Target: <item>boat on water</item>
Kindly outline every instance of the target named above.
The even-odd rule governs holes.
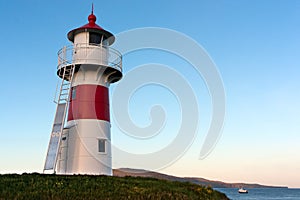
[[[248,190],[244,189],[245,188],[241,188],[237,191],[240,193],[245,193],[243,194],[248,193]]]

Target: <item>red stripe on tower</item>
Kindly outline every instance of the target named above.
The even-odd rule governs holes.
[[[68,114],[68,121],[82,119],[94,119],[101,120],[110,121],[109,104],[108,88],[103,86],[97,85],[79,85],[72,88],[71,97]]]

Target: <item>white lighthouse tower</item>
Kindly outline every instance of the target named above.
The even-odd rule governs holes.
[[[61,83],[56,96],[57,108],[48,149],[44,168],[44,172],[49,171],[60,174],[99,174],[112,175],[112,166],[111,141],[110,126],[109,99],[109,85],[122,79],[122,57],[120,53],[109,46],[116,40],[113,35],[96,24],[96,17],[93,13],[93,8],[91,13],[88,17],[89,23],[81,27],[70,31],[67,36],[72,43],[72,45],[62,48],[58,53],[58,63],[57,74],[61,79]]]

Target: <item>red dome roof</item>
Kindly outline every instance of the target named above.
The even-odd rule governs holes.
[[[114,42],[115,38],[114,38],[113,34],[107,31],[95,23],[96,21],[96,17],[92,12],[88,17],[88,19],[89,23],[83,26],[76,29],[72,30],[67,34],[68,38],[71,42],[74,42],[74,36],[79,33],[84,32],[92,32],[97,33],[104,36],[104,39],[107,39],[110,45]]]

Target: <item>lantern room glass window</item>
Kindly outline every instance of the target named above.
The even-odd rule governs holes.
[[[97,33],[89,32],[89,43],[90,45],[95,44],[99,45],[101,42],[101,36]]]
[[[106,40],[106,39],[102,41],[102,45],[108,46],[109,45],[108,40]]]

